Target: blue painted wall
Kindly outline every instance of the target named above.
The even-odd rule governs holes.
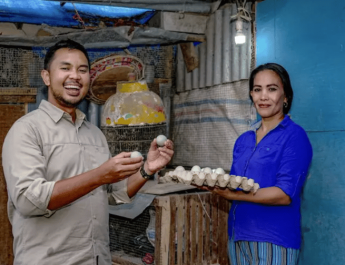
[[[277,0],[266,0],[257,4],[257,65],[268,62],[274,62],[282,64],[289,71],[295,95],[291,112],[293,120],[305,128],[312,143],[314,154],[309,176],[304,189],[302,209],[303,244],[299,265],[333,265],[345,264],[345,118],[345,1],[333,0],[291,0],[287,1]]]

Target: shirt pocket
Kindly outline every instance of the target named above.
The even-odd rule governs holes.
[[[257,158],[256,159],[257,162],[264,165],[270,165],[277,164],[277,162],[278,162],[281,150],[281,147],[279,146],[261,146],[258,150],[257,154],[258,154]]]
[[[239,146],[236,147],[238,148],[235,148],[233,155],[233,161],[237,161],[241,158],[245,157],[246,152],[248,154],[251,149],[249,146],[241,145]]]
[[[88,168],[88,170],[90,170],[98,167],[108,160],[110,157],[109,149],[105,147],[93,146],[86,146],[85,149],[85,157],[86,165]]]

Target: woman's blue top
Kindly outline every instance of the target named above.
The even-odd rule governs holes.
[[[231,239],[233,236],[235,241],[242,240],[248,241],[267,242],[288,248],[299,249],[301,244],[301,216],[300,211],[302,187],[306,179],[308,170],[312,157],[312,148],[306,133],[303,128],[293,122],[287,114],[278,126],[265,135],[257,146],[256,143],[256,130],[246,132],[239,137],[235,143],[233,155],[233,162],[230,174],[240,176],[251,178],[260,185],[260,188],[271,187],[278,187],[291,198],[291,204],[286,206],[277,206],[239,201],[233,201],[229,215],[228,226],[228,232]]]

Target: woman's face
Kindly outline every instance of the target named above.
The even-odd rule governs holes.
[[[275,117],[279,118],[283,116],[283,106],[284,102],[287,102],[285,95],[282,81],[278,74],[271,70],[264,70],[257,73],[254,79],[253,89],[250,93],[254,103],[255,107],[259,114],[263,118],[273,118]]]

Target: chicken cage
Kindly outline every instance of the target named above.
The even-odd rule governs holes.
[[[207,192],[198,192],[196,193],[189,193],[157,196],[152,203],[143,213],[133,220],[127,220],[121,217],[111,216],[110,221],[110,244],[112,255],[113,264],[128,265],[150,264],[161,265],[177,265],[215,264],[228,265],[227,246],[227,222],[230,205],[229,201],[217,195]],[[150,222],[150,211],[155,210],[155,220],[154,245],[147,235],[147,227]],[[120,233],[115,236],[114,233]]]
[[[113,156],[118,154],[121,152],[128,152],[137,151],[141,152],[145,156],[146,156],[151,144],[152,140],[161,134],[165,135],[167,130],[166,123],[158,124],[150,125],[151,124],[143,125],[139,125],[131,126],[125,125],[111,126],[101,126],[101,130],[105,136],[109,146],[110,151]]]

